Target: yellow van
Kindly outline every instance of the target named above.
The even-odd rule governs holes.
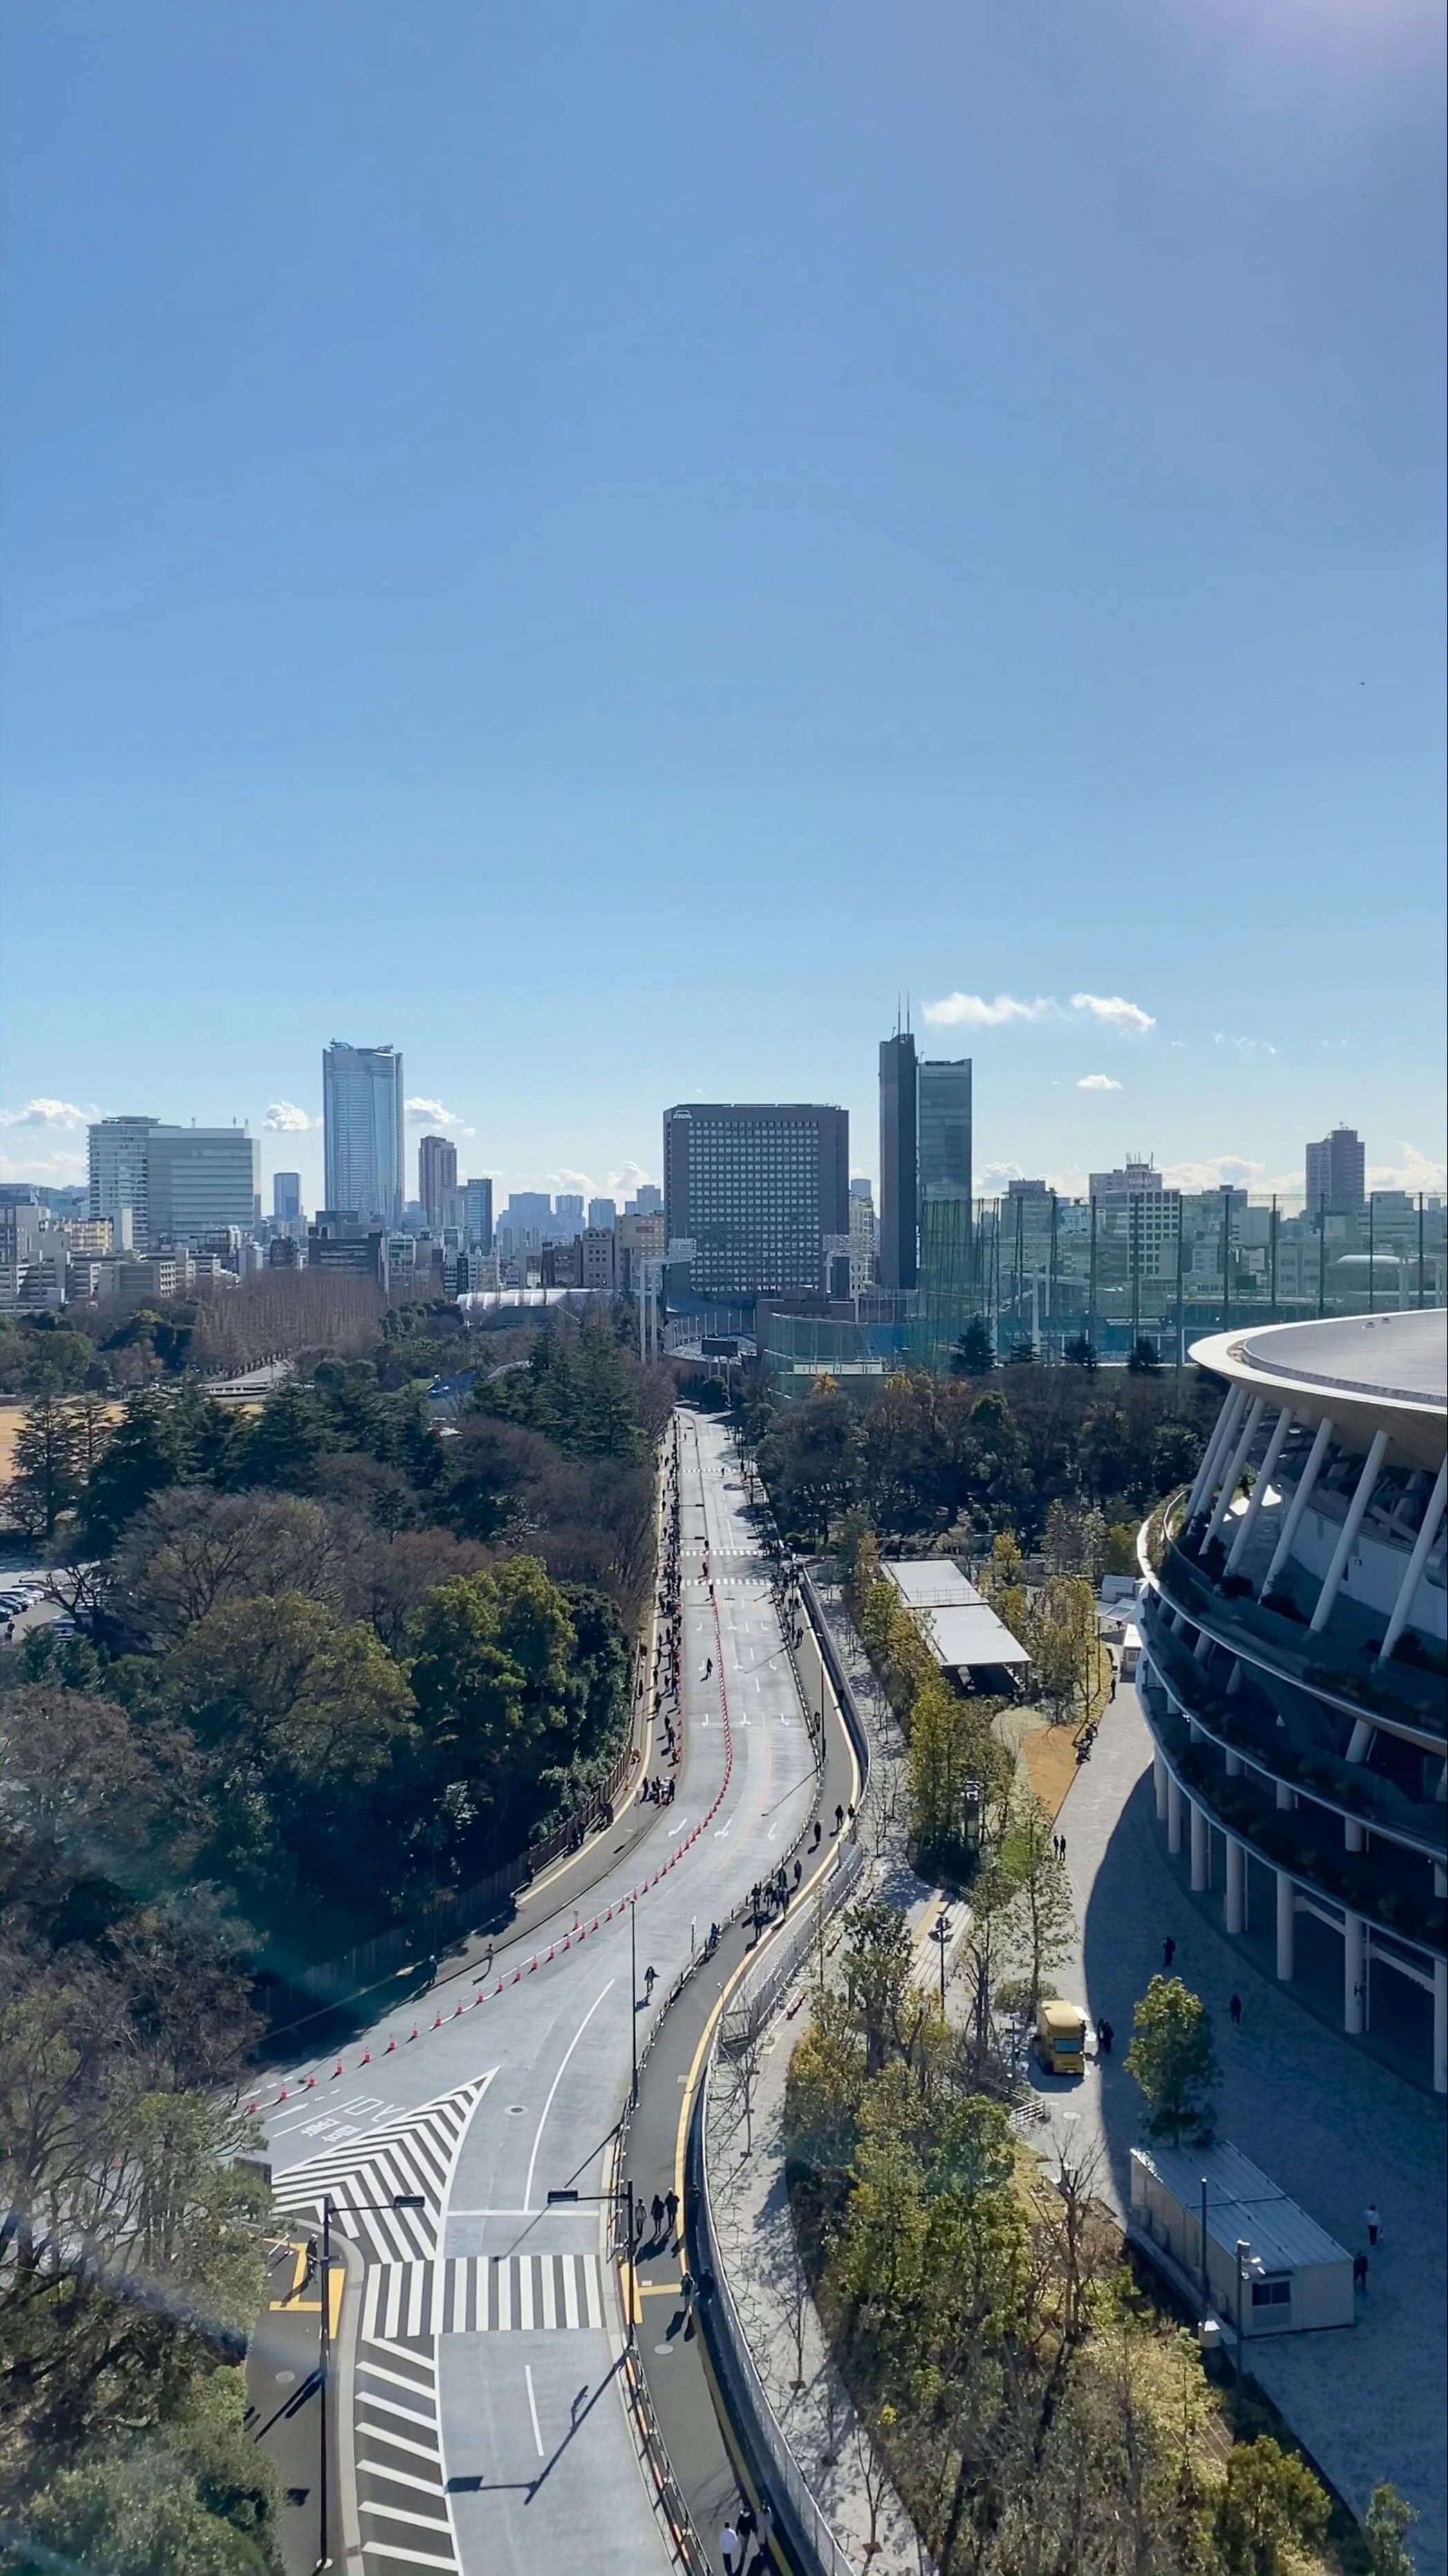
[[[1034,2050],[1044,2071],[1065,2076],[1084,2075],[1087,2018],[1084,2008],[1058,1998],[1043,1998],[1037,2008]]]

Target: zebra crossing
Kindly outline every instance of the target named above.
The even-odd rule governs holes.
[[[354,2432],[358,2507],[367,2576],[399,2576],[422,2567],[441,2576],[458,2576],[459,2562],[444,2473],[438,2412],[436,2354],[398,2340],[376,2339],[360,2346],[355,2373]]]
[[[361,2327],[362,2339],[434,2336],[457,2333],[600,2329],[605,2323],[602,2266],[598,2256],[559,2254],[474,2256],[371,2267],[366,2277]]]
[[[357,2244],[368,2265],[394,2266],[437,2257],[439,2229],[466,2127],[495,2070],[343,2146],[290,2168],[273,2184],[274,2209],[286,2215],[320,2214],[324,2198],[330,2201],[332,2228]],[[397,2208],[397,2200],[420,2202],[420,2206]]]

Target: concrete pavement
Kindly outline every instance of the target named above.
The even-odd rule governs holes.
[[[1194,1899],[1169,1859],[1154,1813],[1149,1739],[1134,1689],[1123,1684],[1058,1815],[1082,1926],[1081,1946],[1057,1983],[1115,2025],[1115,2054],[1074,2086],[1030,2073],[1074,2159],[1094,2145],[1101,2152],[1101,2192],[1124,2212],[1129,2192],[1129,2149],[1140,2137],[1140,2097],[1122,2067],[1135,2002],[1162,1963],[1162,1941],[1176,1939],[1173,1969],[1211,2008],[1222,2069],[1217,2133],[1236,2144],[1352,2251],[1367,2247],[1363,2213],[1370,2200],[1382,2210],[1383,2228],[1355,2329],[1264,2338],[1253,2345],[1251,2370],[1354,2511],[1361,2514],[1375,2482],[1390,2478],[1422,2516],[1411,2543],[1421,2569],[1441,2571],[1448,2548],[1442,2441],[1445,2401],[1444,2119],[1442,2105],[1369,2058],[1304,2009],[1220,1929],[1220,1901]],[[1241,2029],[1231,2027],[1226,2007],[1234,1989],[1245,2001]]]

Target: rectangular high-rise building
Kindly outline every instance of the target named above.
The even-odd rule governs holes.
[[[583,1231],[584,1199],[581,1193],[559,1193],[555,1199],[553,1212],[556,1231],[560,1237],[570,1237]]]
[[[664,1114],[665,1230],[668,1243],[689,1241],[688,1284],[699,1295],[738,1299],[819,1292],[825,1283],[824,1237],[848,1234],[848,1113],[837,1106],[816,1104],[690,1104],[675,1105]]]
[[[606,1197],[593,1197],[588,1201],[587,1221],[589,1229],[602,1229],[615,1227],[617,1219],[617,1205],[614,1199]]]
[[[301,1213],[301,1180],[299,1174],[292,1172],[275,1172],[273,1178],[273,1220],[281,1224],[292,1224],[299,1221]]]
[[[149,1243],[149,1141],[160,1120],[145,1116],[111,1116],[90,1126],[88,1133],[89,1216],[93,1220],[108,1218],[118,1220],[128,1211],[130,1222],[129,1243],[143,1251]],[[119,1225],[113,1240],[121,1241]]]
[[[490,1176],[466,1179],[462,1189],[463,1221],[469,1249],[485,1252],[492,1250],[494,1233],[493,1220],[493,1185]]]
[[[879,1046],[880,1136],[880,1231],[879,1264],[881,1285],[888,1290],[909,1290],[917,1281],[918,1180],[917,1175],[917,1062],[913,1034],[898,1032]]]
[[[404,1109],[402,1056],[391,1045],[365,1049],[334,1040],[322,1055],[326,1197],[329,1210],[353,1212],[359,1219],[393,1226],[401,1222],[404,1198]]]
[[[259,1217],[260,1144],[243,1129],[157,1126],[151,1131],[148,1156],[149,1240],[151,1247],[204,1247],[209,1239],[233,1228],[248,1233]]]
[[[457,1187],[457,1151],[454,1142],[440,1135],[428,1134],[419,1143],[419,1197],[427,1226],[434,1234],[453,1219],[451,1212],[452,1200]]]
[[[1304,1156],[1307,1210],[1312,1214],[1325,1205],[1330,1212],[1345,1213],[1362,1209],[1365,1201],[1365,1148],[1355,1129],[1340,1126],[1321,1141],[1307,1143]]]
[[[918,1063],[917,1102],[917,1166],[919,1207],[922,1211],[933,1202],[943,1200],[970,1202],[972,1191],[972,1060],[926,1060]]]

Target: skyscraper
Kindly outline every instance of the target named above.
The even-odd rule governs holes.
[[[419,1147],[419,1196],[428,1230],[435,1234],[447,1223],[452,1222],[452,1199],[457,1187],[457,1152],[455,1144],[441,1135],[429,1134],[421,1139]]]
[[[589,1229],[602,1229],[615,1226],[617,1219],[617,1207],[614,1199],[606,1197],[593,1197],[588,1202],[587,1221]]]
[[[879,1046],[880,1122],[880,1276],[882,1287],[893,1290],[913,1289],[917,1278],[918,1183],[917,1178],[917,1071],[914,1035],[898,1032]]]
[[[160,1122],[152,1116],[112,1116],[90,1126],[88,1133],[89,1216],[93,1220],[109,1218],[117,1221],[113,1240],[122,1240],[121,1217],[129,1210],[129,1240],[139,1252],[149,1245],[149,1139]]]
[[[972,1062],[967,1060],[921,1060],[918,1065],[917,1094],[917,1165],[920,1220],[924,1224],[924,1211],[933,1201],[944,1200],[969,1203],[972,1193]]]
[[[491,1177],[467,1178],[463,1187],[463,1222],[469,1249],[491,1251],[493,1243],[493,1186]]]
[[[247,1232],[257,1222],[260,1179],[260,1144],[241,1127],[207,1128],[157,1125],[150,1133],[148,1157],[149,1239],[151,1246],[203,1246],[207,1238],[234,1228]]]
[[[404,1114],[402,1057],[393,1047],[359,1048],[335,1040],[322,1055],[327,1210],[394,1225],[401,1221],[404,1193]]]
[[[301,1212],[301,1180],[299,1174],[292,1172],[276,1172],[273,1177],[273,1218],[277,1223],[290,1224],[299,1220]]]
[[[555,1197],[553,1213],[557,1232],[560,1237],[568,1237],[581,1233],[583,1229],[584,1201],[581,1193],[560,1193]]]
[[[1323,1140],[1307,1143],[1305,1151],[1306,1208],[1311,1215],[1324,1205],[1332,1213],[1347,1213],[1361,1209],[1365,1200],[1365,1149],[1355,1129],[1338,1126]]]
[[[821,1291],[825,1276],[825,1237],[848,1234],[848,1113],[836,1106],[815,1104],[689,1104],[672,1107],[664,1115],[665,1229],[668,1242],[690,1240],[689,1286],[701,1296],[740,1298]]]

